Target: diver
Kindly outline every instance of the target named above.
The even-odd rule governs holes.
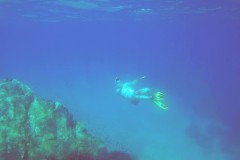
[[[120,78],[118,77],[117,76],[115,80],[116,88],[116,93],[121,96],[127,99],[132,103],[134,104],[138,104],[140,100],[150,100],[152,101],[159,107],[166,110],[168,107],[164,105],[163,100],[163,93],[159,92],[154,93],[156,94],[151,94],[150,89],[148,88],[144,88],[135,90],[133,86],[134,85],[139,82],[139,80],[145,79],[147,77],[145,76],[141,77],[140,78],[130,82],[122,82]]]

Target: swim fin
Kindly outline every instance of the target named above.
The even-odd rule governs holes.
[[[162,109],[167,110],[168,108],[163,102],[163,93],[159,92],[156,92],[153,97],[153,101],[158,107]]]

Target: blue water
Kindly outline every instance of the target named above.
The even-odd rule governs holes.
[[[100,0],[71,1],[63,0],[50,1],[44,0],[35,1],[27,0],[20,2],[12,0],[0,0],[0,78],[15,78],[30,86],[36,95],[58,101],[64,104],[74,116],[75,119],[83,122],[91,134],[102,139],[110,150],[120,150],[133,155],[141,160],[240,160],[240,131],[239,126],[240,102],[239,98],[240,92],[240,2],[236,0],[220,1],[193,1],[185,0],[181,1],[173,0],[160,1],[154,0],[122,0],[118,1]],[[136,106],[115,94],[115,86],[114,81],[116,76],[120,76],[123,80],[130,81],[143,76],[148,77],[138,84],[142,87],[149,87],[154,91],[162,91],[165,95],[165,101],[169,107],[168,111],[161,110],[149,101],[143,101]]]

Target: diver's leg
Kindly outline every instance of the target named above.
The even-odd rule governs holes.
[[[135,95],[135,98],[138,99],[152,99],[153,97],[154,96],[146,95]]]
[[[148,88],[142,88],[144,89],[140,89],[136,91],[136,94],[139,95],[144,95],[148,94],[149,96],[150,92],[150,89]]]

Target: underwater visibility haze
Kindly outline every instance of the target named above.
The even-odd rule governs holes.
[[[236,0],[194,0],[97,0],[26,0],[22,1],[10,0],[0,0],[0,78],[14,78],[29,86],[33,91],[35,95],[60,102],[73,114],[74,119],[83,123],[91,134],[101,139],[109,150],[118,150],[133,156],[139,160],[240,160],[240,59],[240,1]],[[162,110],[150,101],[141,101],[136,106],[116,94],[115,77],[119,77],[124,81],[131,81],[143,76],[147,76],[137,84],[140,88],[148,87],[153,91],[160,91],[164,93],[164,101],[169,108],[168,110]]]

